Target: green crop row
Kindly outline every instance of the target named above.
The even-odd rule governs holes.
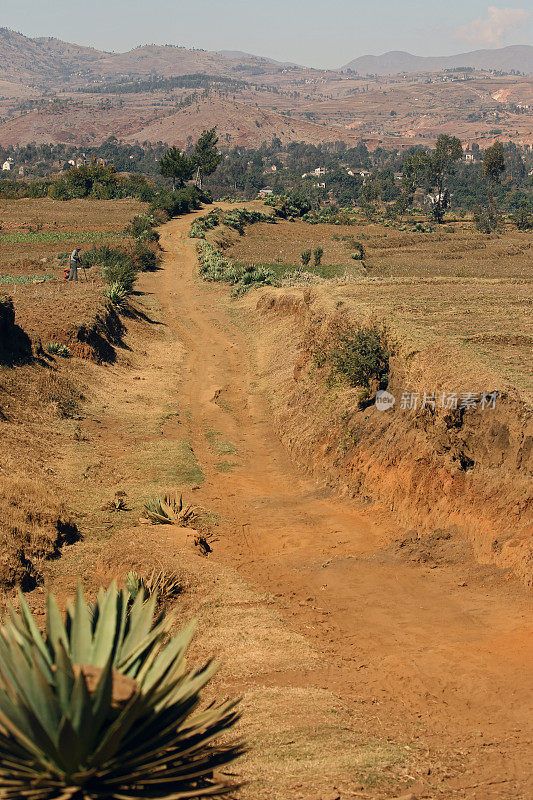
[[[0,235],[0,243],[21,243],[44,242],[54,242],[73,241],[81,243],[98,241],[113,238],[120,238],[125,236],[124,232],[120,231],[90,231],[80,232],[54,231],[38,231],[34,232],[26,231],[17,231],[19,232],[8,233]]]
[[[0,275],[0,284],[28,284],[36,282],[43,282],[57,279],[57,276],[49,273],[44,275],[22,275],[18,276],[6,275]]]

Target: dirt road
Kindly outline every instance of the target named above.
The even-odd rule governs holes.
[[[415,791],[418,797],[439,797],[524,800],[533,796],[530,780],[531,748],[531,670],[533,652],[528,599],[523,591],[491,571],[466,564],[434,569],[403,561],[382,545],[392,537],[363,510],[323,491],[294,469],[273,428],[267,400],[259,390],[254,355],[254,321],[236,302],[229,300],[227,288],[204,283],[198,279],[194,240],[187,238],[191,217],[169,223],[162,229],[162,244],[166,252],[164,270],[144,279],[146,289],[154,292],[163,309],[164,319],[185,349],[180,401],[186,405],[192,447],[207,477],[197,496],[222,518],[214,558],[235,566],[251,585],[274,595],[284,619],[323,653],[322,666],[291,680],[331,690],[369,720],[369,730],[415,749],[427,768],[425,776],[416,775]]]

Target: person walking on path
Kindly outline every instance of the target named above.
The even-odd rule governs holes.
[[[73,251],[70,257],[70,271],[68,279],[70,281],[78,281],[78,273],[77,275],[78,267],[81,265],[80,250],[77,246]]]

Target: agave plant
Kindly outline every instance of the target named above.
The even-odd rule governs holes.
[[[157,571],[154,569],[148,578],[141,576],[135,571],[128,572],[126,576],[125,586],[133,599],[140,593],[144,592],[145,599],[156,595],[158,605],[163,605],[176,597],[182,592],[184,587],[182,578],[174,573],[161,570]]]
[[[114,800],[135,800],[142,798],[191,798],[219,795],[228,789],[213,773],[243,752],[239,744],[214,745],[215,738],[234,724],[238,717],[234,701],[196,711],[202,690],[215,672],[212,661],[200,669],[187,670],[183,658],[194,628],[190,625],[173,638],[169,633],[173,618],[155,614],[156,596],[145,601],[141,592],[133,602],[126,589],[118,593],[114,584],[107,592],[102,589],[92,610],[86,603],[81,586],[63,621],[54,598],[48,597],[46,634],[42,636],[22,595],[19,613],[12,608],[0,631],[0,796],[9,800],[71,800]]]
[[[114,281],[104,289],[104,294],[111,305],[120,310],[124,309],[128,304],[128,298],[130,293],[121,281]]]
[[[157,497],[151,499],[145,503],[142,518],[142,520],[154,524],[175,524],[185,526],[193,523],[199,516],[199,508],[191,505],[184,505],[182,494],[177,500],[174,495],[166,494],[163,499]]]

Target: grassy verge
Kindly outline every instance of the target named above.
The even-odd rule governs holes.
[[[93,242],[124,237],[126,234],[122,231],[85,231],[81,232],[61,231],[18,231],[0,235],[0,243],[53,243],[67,241],[73,241],[77,243],[82,243]]]
[[[15,284],[29,284],[38,282],[39,283],[58,279],[59,276],[48,273],[44,275],[33,274],[35,275],[20,275],[16,276],[12,275],[0,275],[0,284],[6,284],[10,285]]]

